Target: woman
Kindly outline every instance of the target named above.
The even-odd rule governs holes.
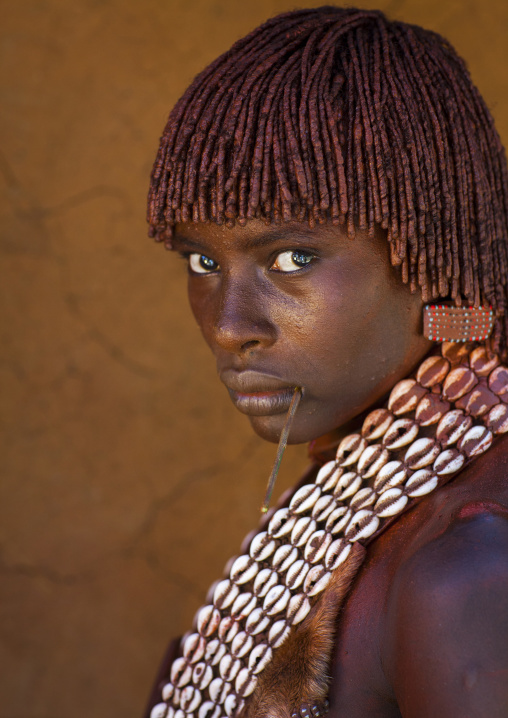
[[[200,74],[171,113],[152,175],[149,214],[152,235],[188,259],[191,306],[235,406],[249,417],[254,430],[269,441],[310,441],[315,461],[292,497],[249,536],[225,578],[213,587],[193,629],[163,667],[150,708],[152,718],[196,716],[363,716],[508,716],[508,491],[506,487],[508,412],[507,327],[507,171],[504,153],[490,116],[461,61],[444,39],[420,28],[387,21],[381,13],[328,7],[279,15],[249,35]]]

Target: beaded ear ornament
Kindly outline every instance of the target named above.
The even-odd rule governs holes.
[[[488,338],[493,329],[495,316],[492,307],[460,307],[445,305],[425,305],[423,312],[423,333],[427,339],[438,342],[447,341],[451,342],[484,341]]]

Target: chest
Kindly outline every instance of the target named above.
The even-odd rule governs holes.
[[[389,573],[386,561],[368,561],[363,569],[337,619],[337,629],[336,648],[331,668],[330,705],[330,717],[364,718],[370,715],[379,718],[400,718],[400,713],[383,665],[387,639],[388,640],[386,620],[386,598],[389,588]]]

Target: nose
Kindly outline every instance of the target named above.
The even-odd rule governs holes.
[[[216,309],[213,336],[215,344],[222,349],[228,352],[241,355],[256,349],[270,346],[276,341],[277,329],[270,316],[270,293],[257,282],[255,277],[239,276],[234,277],[230,275],[223,278]]]

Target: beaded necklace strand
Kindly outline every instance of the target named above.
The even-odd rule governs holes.
[[[154,706],[149,718],[232,718],[240,715],[275,650],[287,640],[293,628],[304,620],[329,583],[333,572],[342,570],[355,542],[366,545],[379,535],[397,516],[458,473],[465,465],[489,449],[495,436],[508,432],[508,370],[486,346],[445,342],[419,366],[414,378],[402,380],[392,389],[386,408],[376,409],[367,415],[360,432],[342,439],[334,460],[322,465],[314,481],[297,489],[288,505],[267,516],[245,553],[234,560],[225,578],[212,586],[210,604],[201,608],[196,615],[193,632],[182,639],[179,656],[171,665],[169,681],[162,688],[161,702]],[[322,716],[327,706],[302,706],[293,716]]]

